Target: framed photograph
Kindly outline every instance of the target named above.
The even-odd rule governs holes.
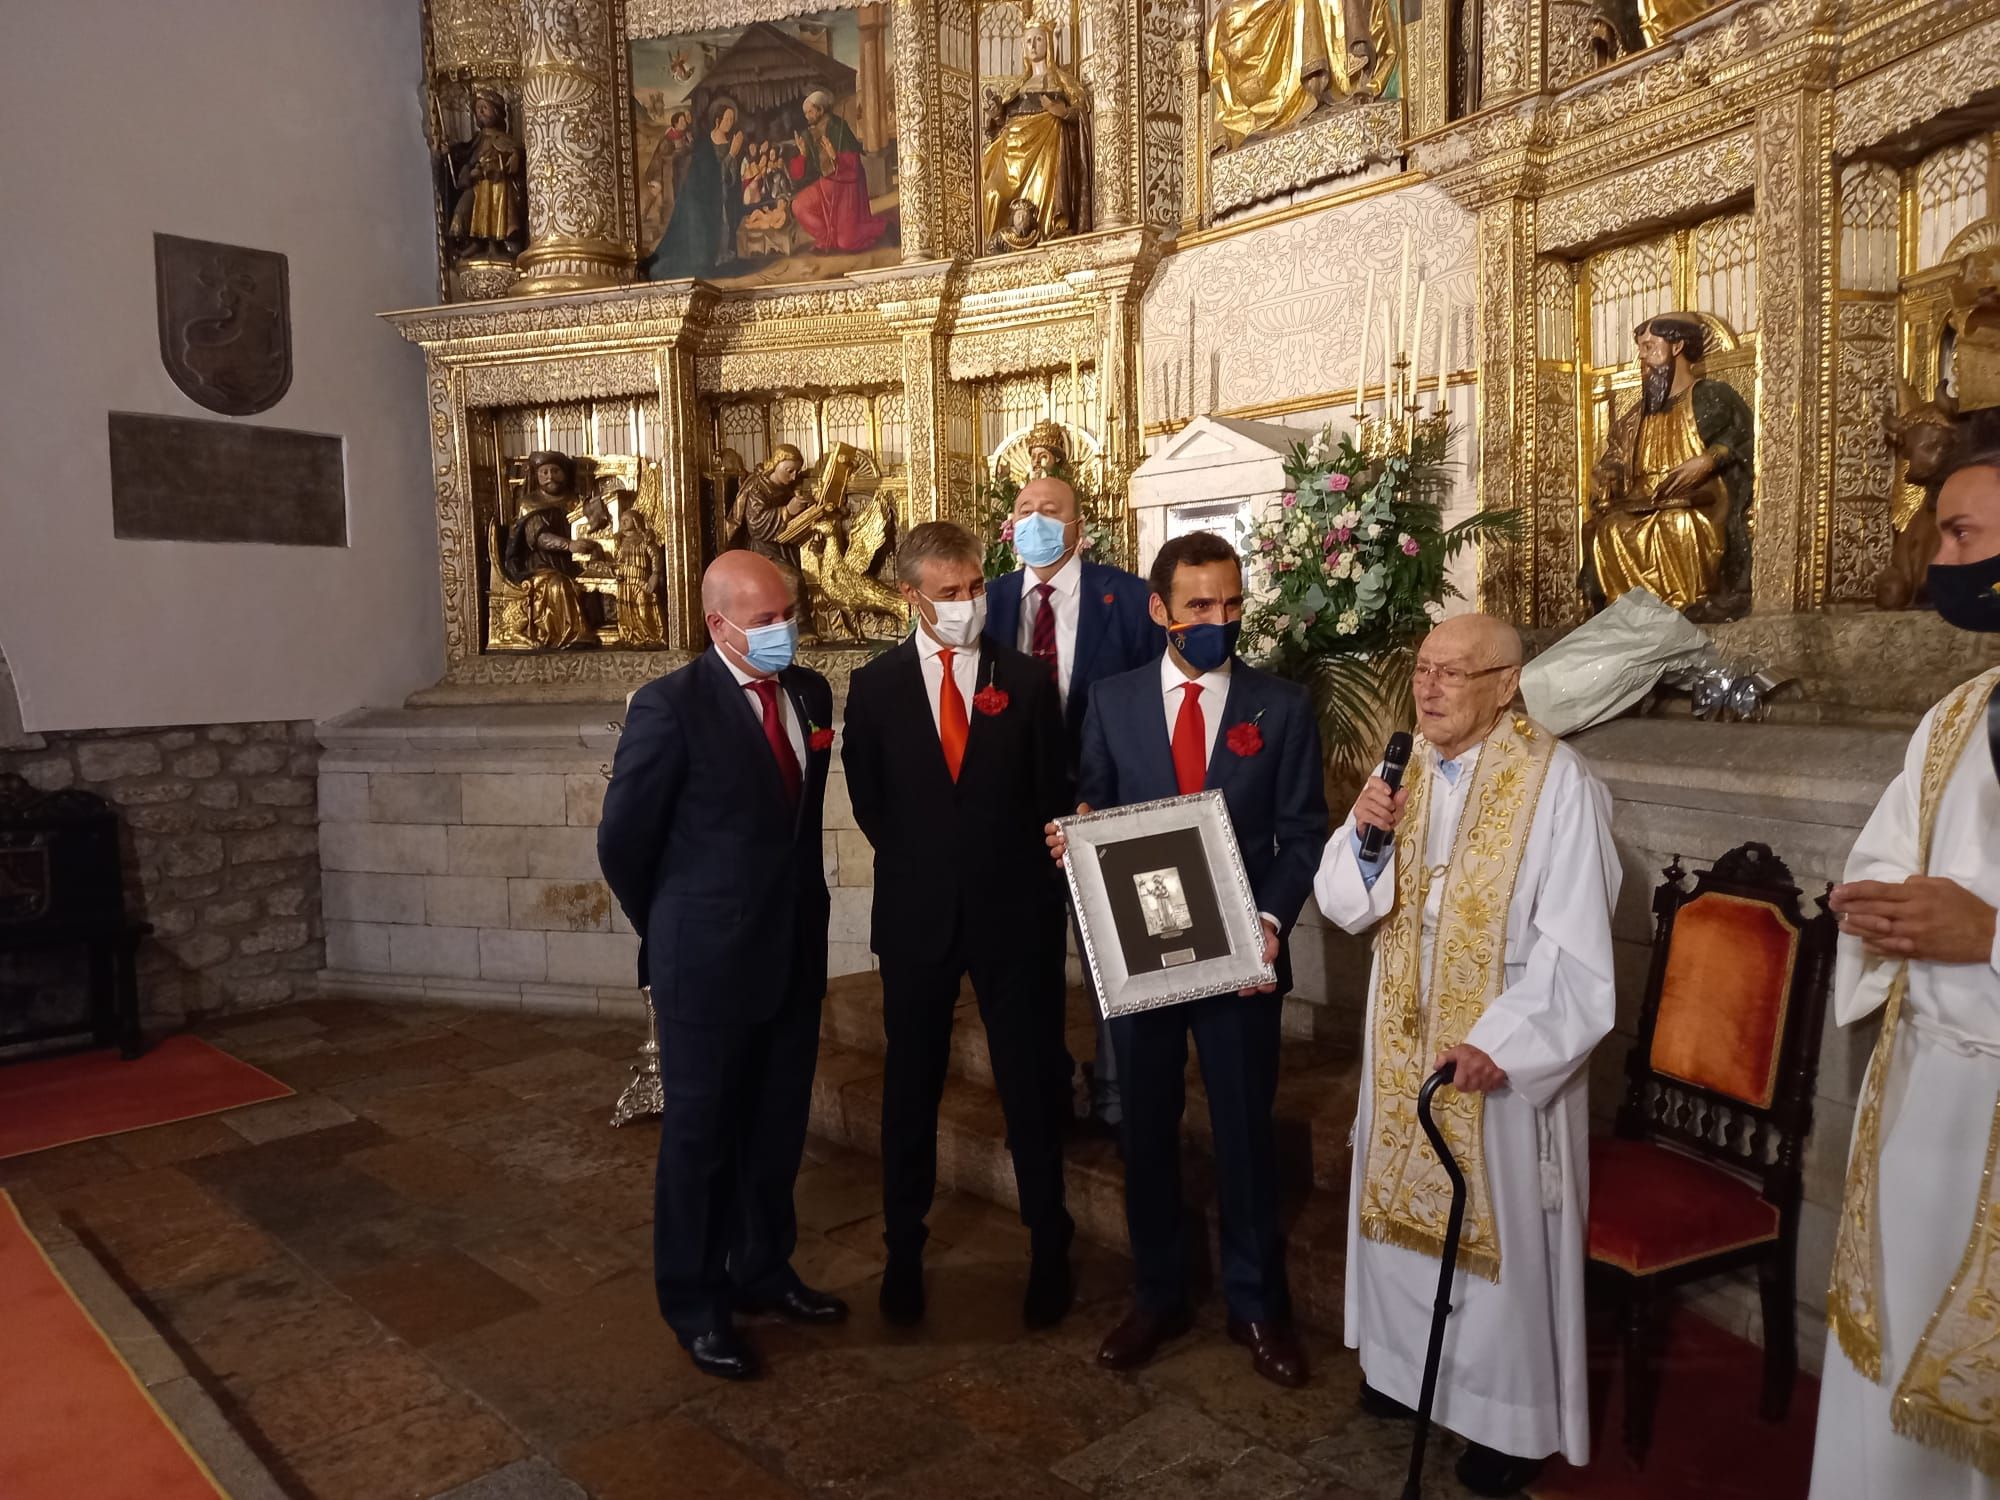
[[[1068,844],[1066,871],[1088,963],[1105,1015],[1115,1017],[1274,982],[1274,968],[1263,960],[1263,929],[1221,791],[1209,791],[1058,819]]]

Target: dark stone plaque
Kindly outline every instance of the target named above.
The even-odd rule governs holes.
[[[339,436],[208,420],[115,412],[108,414],[114,533],[120,538],[338,546],[347,545],[343,441]]]
[[[155,233],[156,286],[161,354],[168,373],[184,393],[205,408],[229,415],[248,415],[268,410],[285,395],[292,377],[288,291],[288,262],[283,254]]]

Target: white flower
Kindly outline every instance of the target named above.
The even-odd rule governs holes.
[[[1358,630],[1360,623],[1360,617],[1353,609],[1341,613],[1336,623],[1336,630],[1339,635],[1352,635]]]
[[[1358,582],[1363,575],[1364,571],[1359,558],[1351,558],[1344,571],[1344,575],[1347,581]]]
[[[1351,530],[1359,525],[1361,514],[1358,509],[1350,507],[1336,516],[1333,523],[1336,528],[1347,528]]]
[[[1433,624],[1440,623],[1445,617],[1445,609],[1443,603],[1437,600],[1425,601],[1424,608],[1426,614]]]
[[[1384,527],[1380,522],[1369,525],[1366,529],[1365,535],[1368,540],[1377,540],[1384,531]]]

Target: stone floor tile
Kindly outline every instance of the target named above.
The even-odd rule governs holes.
[[[606,1101],[607,1111],[623,1084],[625,1070],[615,1061],[564,1043],[550,1052],[524,1057],[480,1070],[474,1075],[525,1100],[572,1099],[574,1089],[581,1084],[593,1090],[611,1089]]]
[[[865,1480],[840,1492],[864,1500],[935,1500],[941,1496],[954,1500],[1082,1500],[1085,1492],[1053,1476],[1047,1470],[1023,1464],[1015,1455],[977,1444],[956,1450],[936,1460],[920,1463],[898,1476],[880,1480]]]
[[[51,1194],[58,1194],[75,1187],[101,1183],[134,1171],[133,1165],[103,1141],[91,1140],[0,1159],[0,1188],[9,1190],[31,1183]]]
[[[857,1178],[853,1173],[837,1168],[810,1167],[801,1170],[795,1183],[794,1204],[800,1226],[824,1233],[879,1213],[882,1206],[879,1167],[874,1175]]]
[[[341,1163],[284,1174],[275,1173],[226,1182],[217,1191],[245,1217],[281,1240],[314,1236],[330,1225],[363,1221],[396,1211],[402,1201],[380,1182]]]
[[[582,1488],[564,1476],[543,1458],[531,1458],[514,1463],[436,1496],[434,1500],[591,1500]]]
[[[116,1255],[206,1232],[220,1232],[238,1220],[226,1203],[176,1165],[119,1174],[108,1179],[49,1194],[80,1236],[84,1234]]]
[[[274,1261],[256,1271],[145,1297],[148,1304],[161,1309],[167,1328],[187,1347],[189,1364],[214,1377],[250,1383],[321,1365],[382,1340],[381,1326],[349,1300],[329,1291],[310,1273],[288,1261]]]
[[[304,1094],[230,1111],[218,1117],[223,1123],[253,1145],[349,1123],[355,1119],[355,1114],[334,1099],[318,1094]]]
[[[386,1185],[400,1196],[419,1202],[440,1202],[474,1195],[493,1183],[492,1166],[438,1141],[398,1139],[348,1156],[346,1164]]]
[[[413,1085],[406,1088],[378,1093],[354,1106],[356,1114],[380,1124],[389,1133],[405,1138],[425,1136],[518,1107],[518,1100],[503,1090],[471,1079],[461,1079]]]
[[[508,1227],[463,1244],[464,1252],[541,1303],[575,1297],[629,1268],[630,1260],[613,1244],[605,1243],[595,1250],[587,1243],[563,1243],[538,1228],[521,1225]]]
[[[326,1281],[337,1283],[450,1249],[456,1224],[449,1215],[430,1206],[399,1201],[386,1211],[359,1218],[334,1213],[286,1229],[282,1242],[287,1250]]]
[[[585,1484],[597,1500],[698,1500],[727,1495],[732,1500],[791,1500],[803,1493],[703,1425],[669,1413],[619,1428],[563,1452],[564,1470]]]
[[[220,1116],[206,1116],[124,1133],[106,1138],[105,1145],[136,1169],[174,1164],[218,1153],[242,1149],[245,1143],[241,1135],[230,1128]]]
[[[1051,1466],[1056,1476],[1103,1500],[1281,1500],[1308,1495],[1316,1482],[1303,1465],[1208,1417],[1193,1407],[1165,1402],[1087,1448]]]
[[[349,1051],[337,1045],[329,1045],[318,1051],[267,1064],[266,1071],[300,1092],[322,1090],[357,1079],[388,1071],[380,1054]]]
[[[404,1412],[301,1451],[291,1465],[314,1500],[381,1500],[393,1496],[431,1496],[467,1482],[526,1455],[520,1440],[494,1416],[463,1396]]]
[[[397,1045],[381,1049],[377,1054],[385,1063],[387,1071],[401,1071],[445,1066],[463,1075],[472,1076],[506,1061],[508,1054],[485,1044],[476,1034],[461,1030],[452,1030],[413,1038]]]
[[[990,1358],[971,1361],[932,1380],[923,1388],[922,1399],[1015,1463],[1043,1468],[1117,1431],[1142,1415],[1152,1402],[1148,1391],[1134,1382],[1110,1379],[1103,1372],[1044,1345],[1023,1344],[996,1350]]]
[[[442,1249],[381,1265],[377,1268],[339,1281],[337,1287],[396,1335],[419,1347],[476,1330],[534,1305],[534,1299],[522,1289],[456,1249]]]
[[[825,1237],[809,1232],[803,1232],[792,1259],[792,1268],[808,1286],[827,1291],[840,1292],[853,1288],[881,1274],[886,1260],[885,1254],[870,1255],[851,1250]]]
[[[1161,1399],[1179,1400],[1280,1451],[1296,1456],[1307,1447],[1361,1418],[1358,1408],[1359,1369],[1352,1357],[1340,1357],[1336,1341],[1305,1330],[1301,1335],[1313,1374],[1310,1385],[1300,1390],[1285,1390],[1253,1375],[1248,1351],[1230,1341],[1200,1336],[1181,1341],[1152,1365],[1139,1372],[1135,1379]]]
[[[230,1390],[238,1409],[269,1445],[284,1453],[297,1452],[349,1432],[395,1418],[404,1412],[441,1402],[454,1392],[423,1358],[401,1342],[380,1342],[322,1364],[258,1383],[236,1383]]]
[[[152,1292],[248,1272],[263,1266],[285,1253],[279,1243],[246,1222],[232,1220],[218,1227],[205,1229],[183,1237],[114,1254],[105,1251],[123,1279],[137,1290]]]
[[[630,1158],[589,1130],[568,1121],[536,1116],[501,1116],[489,1121],[471,1121],[444,1131],[437,1138],[499,1168],[547,1186],[574,1182],[630,1162]]]

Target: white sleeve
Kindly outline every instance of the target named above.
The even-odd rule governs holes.
[[[1920,872],[1918,795],[1926,750],[1936,715],[1935,708],[1925,718],[1908,746],[1903,770],[1887,788],[1853,846],[1844,871],[1844,882],[1867,880],[1897,884]],[[1833,996],[1836,1021],[1846,1026],[1862,1019],[1883,1005],[1900,963],[1899,959],[1867,955],[1862,939],[1842,933],[1837,946]],[[1996,944],[1995,967],[2000,970],[2000,944]]]
[[[1544,790],[1550,837],[1539,852],[1543,877],[1532,914],[1533,940],[1522,976],[1494,999],[1464,1040],[1488,1054],[1508,1076],[1508,1086],[1539,1108],[1546,1108],[1615,1023],[1615,993],[1610,917],[1623,875],[1611,834],[1609,793],[1565,746]]]
[[[1314,897],[1324,917],[1348,933],[1360,933],[1386,917],[1393,907],[1396,888],[1396,857],[1394,840],[1389,844],[1383,866],[1371,885],[1363,872],[1355,847],[1352,813],[1326,843],[1314,882]]]

